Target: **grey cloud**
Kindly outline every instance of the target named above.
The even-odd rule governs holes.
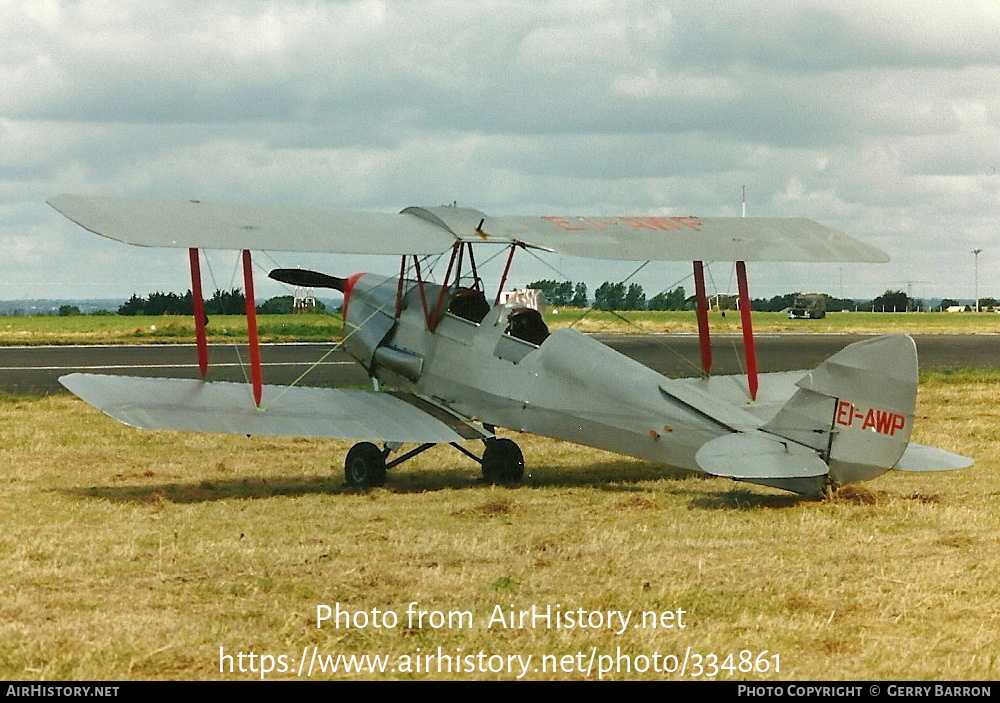
[[[999,133],[996,42],[1000,21],[995,3],[781,1],[768,3],[592,2],[244,2],[81,3],[0,3],[0,207],[13,214],[0,222],[0,235],[21,247],[27,236],[46,238],[46,247],[66,247],[65,268],[81,262],[96,272],[108,250],[89,255],[92,237],[72,234],[42,205],[44,197],[63,190],[382,209],[457,201],[493,212],[654,211],[736,214],[741,184],[750,186],[750,214],[811,216],[882,245],[900,261],[887,266],[886,279],[948,269],[950,254],[980,240],[995,215]],[[757,285],[768,287],[781,270],[762,272]],[[947,230],[947,250],[929,233]],[[118,252],[143,271],[138,253]],[[153,263],[157,276],[173,266]]]

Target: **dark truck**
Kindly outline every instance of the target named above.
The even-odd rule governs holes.
[[[795,296],[792,307],[789,310],[788,315],[789,319],[821,319],[825,317],[826,313],[826,296],[823,294],[803,294]]]

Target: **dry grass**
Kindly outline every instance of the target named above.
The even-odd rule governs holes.
[[[483,486],[471,461],[446,448],[436,448],[391,473],[388,487],[367,493],[343,489],[340,465],[347,444],[312,440],[145,433],[122,427],[70,397],[0,401],[2,512],[0,516],[0,555],[6,574],[0,585],[0,677],[7,679],[160,679],[254,678],[252,673],[219,674],[219,650],[300,658],[304,647],[316,645],[321,653],[412,655],[419,651],[533,655],[617,652],[635,655],[736,652],[780,654],[781,671],[734,678],[777,679],[989,679],[998,676],[1000,521],[997,506],[998,376],[989,374],[932,375],[921,387],[917,440],[976,456],[976,467],[951,474],[890,474],[819,503],[720,479],[703,478],[548,440],[520,437],[528,464],[525,486],[513,489]],[[496,605],[519,608],[560,604],[568,610],[686,611],[684,629],[629,628],[621,635],[598,629],[486,629],[485,624]],[[353,611],[392,610],[402,618],[396,629],[315,627],[316,606],[339,603]],[[412,600],[427,610],[473,612],[473,629],[408,627],[403,617]],[[430,678],[514,678],[508,673],[435,673]],[[583,673],[530,673],[527,678],[584,678]],[[679,678],[674,675],[632,673],[611,678]],[[427,678],[398,671],[384,678]],[[368,674],[339,674],[335,678],[377,678]]]

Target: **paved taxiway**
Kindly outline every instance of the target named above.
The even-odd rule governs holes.
[[[190,345],[140,345],[136,346],[88,346],[0,347],[0,392],[41,394],[64,391],[56,379],[67,373],[82,372],[148,376],[198,378],[195,349]],[[261,345],[265,383],[287,385],[305,373],[303,385],[335,387],[368,385],[368,379],[363,369],[340,350],[330,353],[332,345],[314,344]],[[659,372],[672,376],[695,376],[700,372],[697,337],[686,335],[597,335],[598,339]],[[766,334],[757,336],[758,358],[761,372],[812,368],[850,343],[862,339],[866,335]],[[914,335],[922,369],[987,368],[1000,366],[1000,336],[994,335]],[[211,380],[245,381],[246,348],[232,345],[213,345],[210,350]],[[713,336],[714,374],[741,373],[740,337],[733,335]]]

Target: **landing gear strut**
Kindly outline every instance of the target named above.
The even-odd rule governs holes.
[[[385,484],[387,470],[392,468],[437,445],[431,443],[423,444],[391,461],[387,461],[390,454],[399,449],[399,443],[389,443],[382,449],[370,442],[361,442],[354,445],[347,454],[344,465],[345,479],[347,487],[364,488],[379,487]],[[481,458],[457,443],[449,444],[481,465],[484,481],[494,485],[513,485],[522,481],[524,470],[524,457],[518,445],[510,439],[493,437],[483,440],[485,447]],[[493,427],[486,427],[492,433]]]

